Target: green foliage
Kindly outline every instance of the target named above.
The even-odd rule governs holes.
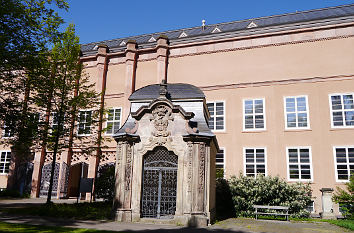
[[[112,201],[114,196],[115,178],[115,166],[111,166],[107,165],[102,167],[101,168],[95,181],[95,192],[96,198],[103,198],[103,199],[108,201]]]
[[[103,232],[101,233],[117,232],[115,231],[108,231],[91,229],[73,228],[62,227],[54,226],[43,226],[33,225],[13,223],[0,222],[0,232],[5,233],[36,233],[40,232],[51,233],[96,233]]]
[[[345,217],[352,219],[354,219],[354,176],[353,173],[350,177],[350,182],[346,182],[346,190],[339,187],[337,187],[337,189],[332,198],[334,202],[339,203]]]
[[[110,218],[112,204],[109,202],[91,202],[93,203],[83,202],[85,203],[65,204],[44,204],[40,206],[32,207],[21,208],[21,209],[17,208],[13,208],[3,209],[2,211],[12,214],[30,215],[39,216],[55,217],[85,220],[99,220],[106,219]]]
[[[249,177],[241,175],[239,177],[233,176],[228,182],[232,196],[235,209],[237,215],[246,216],[253,216],[254,211],[253,206],[254,205],[289,206],[289,214],[294,217],[306,217],[310,214],[304,209],[311,201],[311,189],[309,184],[297,183],[290,184],[278,177],[264,176],[257,176],[257,178]]]
[[[216,171],[216,178],[224,178],[224,169],[220,168],[217,168]]]
[[[232,196],[228,182],[228,181],[222,178],[217,178],[216,181],[216,218],[218,221],[233,217],[235,216],[235,211],[233,203]]]

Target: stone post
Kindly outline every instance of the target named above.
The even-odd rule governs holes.
[[[322,218],[327,219],[335,219],[335,214],[334,216],[332,197],[333,189],[331,188],[323,188],[319,190],[322,192],[322,212],[320,213]]]
[[[128,40],[127,45],[126,54],[126,76],[125,85],[124,98],[124,102],[122,118],[122,122],[124,122],[127,118],[130,112],[130,102],[128,99],[131,94],[135,91],[135,77],[136,71],[137,55],[137,51],[136,47],[137,45],[135,41],[133,40]]]
[[[156,46],[157,52],[157,83],[162,83],[163,81],[167,81],[167,75],[168,55],[168,40],[167,36],[162,35],[158,37],[157,42],[157,48]]]
[[[215,187],[211,187],[210,166],[211,168],[210,151],[210,144],[211,138],[200,136],[190,135],[188,136],[184,136],[184,141],[188,142],[187,163],[187,172],[186,197],[187,199],[184,204],[184,215],[189,219],[187,225],[196,227],[207,226],[210,220],[210,196],[215,194]]]
[[[113,207],[115,211],[115,221],[132,222],[132,212],[131,203],[132,189],[133,171],[134,153],[133,146],[135,142],[139,140],[139,138],[127,134],[120,138],[116,139],[118,143],[117,147],[116,162],[116,170],[115,175],[116,179],[115,186],[115,194]]]

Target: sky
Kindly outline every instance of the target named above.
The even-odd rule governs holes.
[[[203,18],[207,24],[213,24],[273,15],[282,14],[306,10],[349,4],[353,4],[354,0],[245,0],[181,0],[78,0],[67,0],[70,7],[68,11],[58,11],[66,23],[62,27],[62,31],[70,23],[74,23],[76,27],[76,32],[79,37],[82,44],[131,36],[177,29],[199,26],[201,26]]]

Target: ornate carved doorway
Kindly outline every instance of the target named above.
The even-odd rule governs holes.
[[[144,157],[142,196],[141,211],[141,217],[150,218],[173,218],[176,210],[177,173],[178,157],[172,152],[163,147],[156,147],[153,151],[148,153]]]

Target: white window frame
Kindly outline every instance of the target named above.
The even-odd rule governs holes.
[[[343,95],[353,95],[353,99],[354,97],[354,92],[351,93],[349,92],[345,93],[334,93],[327,95],[330,97],[328,98],[329,100],[330,118],[331,120],[331,128],[335,129],[338,128],[354,128],[354,126],[346,126],[345,120],[345,116],[343,114],[343,126],[334,126],[333,119],[333,115],[332,102],[331,97],[337,95],[341,96],[342,108],[340,111],[343,112],[345,111],[343,107],[344,107],[343,102]],[[335,112],[339,110],[334,110]]]
[[[309,182],[313,182],[314,176],[313,172],[312,155],[312,151],[311,146],[288,146],[290,147],[286,147],[287,173],[288,182],[289,181],[294,181]],[[298,158],[299,160],[297,164],[300,166],[301,165],[300,161],[300,157],[299,150],[302,149],[308,149],[309,151],[309,157],[310,173],[311,179],[301,179],[301,167],[299,167],[299,179],[290,178],[290,170],[289,153],[289,149],[297,149],[298,151]],[[290,163],[293,164],[295,163]]]
[[[348,153],[348,148],[354,148],[354,145],[346,145],[344,146],[333,146],[333,150],[334,164],[335,176],[336,182],[343,183],[349,182],[350,178],[350,168],[348,166],[351,164],[353,164],[354,166],[354,163],[350,163],[349,164]],[[348,159],[346,164],[349,171],[349,175],[347,180],[339,180],[338,177],[337,165],[336,150],[338,148],[345,148],[346,150],[346,158]]]
[[[244,176],[247,176],[246,171],[246,151],[247,149],[251,149],[255,151],[255,150],[259,149],[263,149],[264,151],[264,158],[265,172],[264,176],[266,176],[268,175],[267,168],[267,148],[265,147],[243,147],[243,169],[244,173],[243,171]],[[255,169],[255,177],[253,178],[256,178],[258,174],[256,171],[256,166]],[[255,160],[254,165],[257,165],[256,161]]]
[[[265,98],[263,97],[261,98],[246,98],[242,99],[243,113],[243,131],[265,131],[266,129],[266,107]],[[253,102],[253,107],[254,105],[254,101],[257,100],[262,100],[263,102],[263,113],[261,114],[258,113],[257,115],[263,115],[264,125],[264,127],[262,128],[255,128],[255,119],[256,113],[253,113],[252,115],[253,117],[254,128],[250,129],[246,129],[245,126],[245,115],[246,117],[245,110],[245,101],[247,101],[248,100],[252,100]],[[247,115],[251,115],[252,114],[247,114]]]
[[[213,129],[210,130],[213,132],[225,132],[226,130],[226,101],[224,100],[216,100],[214,101],[207,101],[207,104],[213,103],[214,107],[214,125]],[[223,115],[221,115],[216,116],[216,103],[222,103],[223,105]],[[220,117],[221,116],[223,117],[223,129],[216,129],[216,117]],[[209,118],[208,120],[208,126],[209,124]]]
[[[122,123],[122,107],[116,107],[112,108],[109,108],[108,111],[110,110],[114,110],[113,114],[115,114],[115,111],[119,109],[120,111],[119,128],[121,127]],[[113,122],[118,122],[114,120],[114,115],[113,117],[113,121],[110,121],[108,119],[109,115],[109,111],[106,115],[106,120],[107,118],[105,126],[106,130],[108,128],[108,123],[110,122],[115,123]],[[113,135],[114,133],[112,129],[112,133],[107,133],[107,131],[105,133],[105,135]]]
[[[9,164],[9,168],[11,163],[11,151],[4,151],[0,151],[0,159],[1,161],[1,156],[3,152],[7,153],[6,154],[4,165],[4,167],[0,167],[0,174],[2,175],[7,174],[5,175],[9,174],[5,172],[5,167],[7,163]],[[6,162],[7,156],[8,158],[8,153],[10,153],[10,161],[8,161],[10,162]]]
[[[77,128],[77,136],[81,137],[86,136],[91,136],[92,134],[92,118],[93,110],[91,109],[82,109],[78,111],[78,115]],[[90,111],[91,113],[91,119],[90,130],[90,134],[79,134],[80,117],[80,112],[87,112]]]
[[[306,129],[310,129],[310,119],[309,110],[308,95],[299,95],[297,96],[284,96],[283,100],[284,102],[284,115],[285,129],[288,130],[297,130]],[[297,108],[297,102],[296,98],[300,98],[298,97],[305,97],[306,106],[307,122],[307,127],[299,127],[298,124],[298,113],[305,113],[305,111],[301,111],[299,112]],[[288,127],[287,114],[286,103],[286,99],[289,98],[294,98],[295,100],[295,112],[294,112],[296,116],[296,127]]]

